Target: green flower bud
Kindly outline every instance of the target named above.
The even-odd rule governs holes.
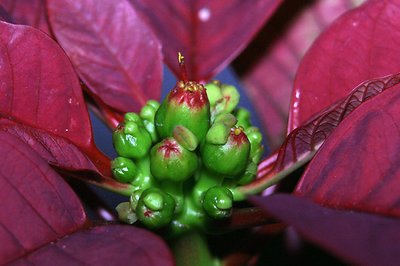
[[[155,115],[160,105],[157,101],[153,100],[149,100],[144,107],[143,106],[140,113],[140,117],[143,121],[144,126],[149,133],[150,133],[153,143],[155,143],[158,139],[157,133],[155,127],[154,121]]]
[[[153,100],[149,100],[144,107],[143,106],[140,112],[140,116],[143,120],[147,120],[151,122],[155,122],[154,121],[155,114],[158,109],[160,105],[157,101]]]
[[[226,143],[230,133],[232,127],[236,124],[237,120],[236,119],[233,115],[229,113],[230,114],[225,114],[221,115],[216,119],[215,120],[213,124],[207,133],[206,138],[206,142],[213,144],[217,144],[221,145]]]
[[[220,186],[216,186],[207,190],[204,195],[203,202],[203,207],[206,213],[211,217],[215,219],[219,219],[226,218],[230,216],[232,212],[233,200],[233,194],[228,188]]]
[[[245,129],[251,127],[250,117],[250,113],[247,109],[243,108],[238,108],[235,113],[235,116],[237,119],[238,120],[237,125],[242,127]]]
[[[220,115],[230,113],[236,108],[238,104],[240,99],[240,95],[236,88],[236,87],[218,82],[215,81],[206,85],[208,90],[210,90],[210,96],[213,97],[211,108],[211,120],[213,121]]]
[[[183,147],[173,138],[168,138],[153,146],[150,153],[150,169],[153,176],[159,180],[168,180],[172,181],[181,182],[187,179],[192,176],[198,167],[198,161],[197,157],[195,153],[188,150]]]
[[[231,129],[232,128],[227,126],[222,123],[214,123],[207,133],[206,138],[206,142],[210,144],[222,145],[226,143],[230,134]]]
[[[140,117],[137,113],[131,112],[127,112],[124,116],[124,123],[133,122],[137,123],[139,126],[143,126],[142,121]]]
[[[137,172],[135,178],[131,183],[132,187],[132,189],[142,191],[148,188],[153,187],[158,187],[158,183],[156,179],[152,176],[150,169],[150,156],[148,155],[138,160],[136,160]]]
[[[237,119],[235,116],[229,113],[218,116],[215,120],[214,123],[221,123],[231,128],[232,127],[236,124],[238,120]]]
[[[135,223],[137,221],[137,217],[135,213],[131,207],[129,202],[123,202],[119,204],[118,204],[116,208],[116,212],[117,210],[119,220],[126,223],[131,224]]]
[[[156,113],[155,118],[155,124],[158,135],[163,139],[168,137],[172,137],[174,128],[178,125],[184,126],[192,132],[200,142],[204,138],[210,125],[210,110],[209,101],[207,97],[206,91],[202,85],[198,83],[190,81],[189,82],[179,81],[174,89],[171,90],[166,99],[165,99]]]
[[[238,183],[239,185],[243,185],[247,184],[251,182],[255,179],[257,172],[258,167],[258,163],[261,158],[263,151],[262,140],[262,136],[257,127],[250,127],[245,130],[245,131],[250,143],[250,154],[248,163],[246,167],[246,169],[243,175],[239,180]]]
[[[240,95],[238,91],[235,86],[224,84],[221,85],[221,90],[224,100],[221,104],[224,106],[224,113],[230,113],[236,108],[238,104],[240,99]]]
[[[120,182],[127,183],[131,182],[135,178],[137,170],[136,167],[135,163],[131,160],[127,158],[122,157],[118,157],[111,161],[111,167],[114,178],[118,180]]]
[[[263,152],[262,139],[262,134],[260,133],[258,128],[254,127],[250,127],[245,130],[245,132],[247,137],[248,137],[251,147],[250,152],[250,156],[251,160],[258,164],[258,163],[261,158]]]
[[[137,208],[137,205],[141,196],[141,195],[143,192],[143,190],[142,189],[138,189],[136,190],[132,193],[130,197],[130,202],[129,200],[131,208],[134,210]]]
[[[149,151],[152,144],[152,140],[150,135],[143,126],[141,126],[139,122],[129,121],[124,124],[120,124],[114,132],[113,135],[113,141],[114,147],[119,156],[130,158],[140,158],[146,155]]]
[[[238,175],[243,173],[246,168],[248,162],[250,150],[250,145],[249,141],[242,128],[238,127],[235,127],[231,129],[228,139],[226,143],[222,145],[218,145],[210,143],[205,142],[201,147],[201,154],[203,163],[206,168],[218,174],[227,175],[226,177],[234,177]]]
[[[243,175],[242,176],[238,181],[237,184],[240,185],[245,185],[251,182],[255,179],[257,172],[258,166],[259,165],[251,160],[250,160]]]
[[[179,125],[177,126],[176,126],[173,132],[173,136],[178,142],[181,145],[186,149],[190,151],[194,151],[197,148],[198,144],[198,140],[194,134],[188,129],[183,126]]]
[[[174,214],[175,204],[173,197],[157,188],[151,188],[144,190],[137,204],[136,210],[136,214],[139,220],[147,227],[151,229],[154,229],[162,227],[170,223],[172,220]]]
[[[214,107],[218,101],[222,99],[223,97],[221,90],[221,83],[218,81],[215,80],[210,83],[206,84],[205,86],[207,94],[210,104],[211,107]]]

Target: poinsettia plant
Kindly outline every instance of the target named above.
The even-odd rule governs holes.
[[[2,193],[0,216],[0,264],[111,264],[166,265],[209,265],[213,263],[238,264],[254,264],[273,261],[275,255],[289,251],[298,260],[285,263],[310,262],[306,247],[313,247],[311,255],[320,254],[326,260],[359,264],[395,264],[399,258],[399,169],[398,165],[399,117],[400,49],[400,2],[396,0],[326,0],[304,1],[260,0],[251,1],[173,0],[156,1],[150,0],[0,0],[0,131],[2,162],[0,166],[0,189]],[[133,184],[121,182],[112,175],[111,159],[100,151],[94,141],[89,108],[113,131],[123,120],[126,112],[139,112],[149,100],[160,100],[164,64],[181,80],[182,70],[175,57],[178,51],[185,55],[186,73],[184,79],[196,82],[189,91],[210,81],[222,70],[228,67],[235,70],[256,110],[269,150],[277,150],[261,159],[255,180],[231,188],[228,192],[244,202],[235,205],[230,216],[211,225],[201,232],[189,231],[172,240],[159,231],[151,232],[140,224],[126,225],[112,220],[116,212],[107,212],[103,198],[93,195],[84,184],[89,183],[128,197],[134,192]],[[94,208],[103,212],[103,220],[94,215],[90,220],[85,212]],[[178,137],[189,133],[180,127]],[[233,134],[240,137],[243,130],[238,128]],[[232,120],[229,115],[220,125]],[[106,221],[104,212],[112,217]],[[184,144],[190,149],[192,141]]]

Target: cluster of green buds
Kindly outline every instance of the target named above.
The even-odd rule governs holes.
[[[227,218],[232,214],[233,203],[236,199],[232,189],[237,186],[247,184],[255,178],[258,163],[263,151],[261,134],[257,128],[251,125],[249,111],[237,107],[240,95],[235,87],[214,81],[204,86],[196,82],[180,80],[161,104],[155,101],[149,101],[139,114],[127,113],[123,121],[113,133],[113,141],[115,149],[119,156],[112,161],[112,172],[118,181],[132,184],[134,190],[129,201],[118,205],[117,210],[122,221],[129,223],[139,222],[151,229],[163,229],[173,233],[178,233],[193,229],[202,229],[210,220]]]

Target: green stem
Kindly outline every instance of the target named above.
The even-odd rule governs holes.
[[[247,185],[241,186],[235,187],[237,188],[232,189],[233,196],[235,201],[245,200],[248,196],[252,195],[256,195],[260,193],[264,190],[271,186],[276,184],[293,172],[308,162],[315,154],[317,150],[311,152],[306,156],[300,160],[281,170],[277,172],[273,170],[262,177],[255,180],[251,183]]]
[[[176,266],[185,266],[189,265],[194,266],[219,266],[223,264],[217,259],[212,257],[209,250],[205,237],[200,233],[192,231],[171,240],[170,242],[174,254],[176,259]]]
[[[175,213],[179,213],[182,211],[184,199],[183,188],[183,182],[176,182],[168,180],[162,181],[161,186],[161,187],[163,191],[168,193],[174,198],[176,205]]]
[[[124,196],[128,196],[129,197],[135,189],[133,185],[120,183],[112,179],[99,183],[97,182],[89,182],[99,187],[101,187],[110,191],[113,192],[117,193]]]
[[[151,187],[157,187],[157,182],[151,174],[150,169],[150,160],[149,156],[145,156],[145,157],[135,160],[135,161],[137,168],[138,174],[134,181],[133,180],[132,185],[138,189],[144,190]]]
[[[192,197],[197,206],[198,205],[201,206],[201,202],[203,194],[207,190],[212,187],[221,185],[224,179],[223,175],[211,173],[211,172],[203,168],[199,172],[198,176],[197,177],[198,179],[193,189],[193,192]]]
[[[129,196],[136,188],[130,184],[121,183],[114,179],[106,176],[103,176],[96,172],[90,171],[69,171],[61,168],[57,168],[57,166],[53,166],[57,172],[66,177],[74,178],[78,180],[86,182],[105,189],[119,194],[125,196]]]

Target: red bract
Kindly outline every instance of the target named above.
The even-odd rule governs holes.
[[[33,125],[47,130],[62,137],[68,138],[79,146],[84,147],[92,144],[91,125],[78,80],[75,76],[73,68],[67,58],[62,54],[62,50],[49,38],[42,33],[32,28],[23,26],[17,26],[5,23],[0,23],[0,45],[2,66],[0,70],[1,87],[0,111],[3,115],[29,125]]]
[[[303,56],[318,35],[339,16],[356,5],[356,0],[344,0],[342,1],[304,1],[300,3],[296,1],[288,1],[278,10],[245,51],[235,60],[234,65],[243,81],[250,98],[254,104],[262,122],[270,149],[277,149],[287,134],[287,124],[291,94],[294,80],[298,66]]]
[[[132,226],[94,226],[88,220],[76,196],[59,175],[78,178],[126,195],[131,193],[132,186],[119,183],[110,176],[110,161],[94,144],[91,125],[82,88],[87,92],[89,103],[108,125],[116,126],[125,111],[138,111],[148,99],[159,99],[162,75],[163,53],[167,64],[178,77],[177,51],[185,54],[189,78],[199,81],[208,80],[225,67],[241,52],[267,20],[272,17],[262,33],[236,63],[267,131],[270,144],[276,148],[286,128],[287,108],[291,104],[288,136],[278,151],[263,161],[259,168],[259,179],[237,190],[245,194],[261,192],[265,186],[286,177],[293,177],[290,172],[312,159],[295,190],[296,196],[276,196],[254,200],[269,214],[293,226],[302,236],[348,262],[360,264],[387,264],[398,261],[399,251],[395,243],[398,220],[381,217],[385,215],[399,216],[398,146],[399,76],[400,5],[397,0],[371,0],[344,15],[328,26],[334,18],[362,1],[311,1],[298,7],[298,1],[265,0],[250,1],[172,0],[159,1],[125,0],[32,0],[0,1],[0,18],[9,22],[27,24],[52,34],[54,38],[30,27],[0,22],[0,150],[3,156],[0,172],[0,187],[2,194],[0,217],[0,263],[73,264],[78,261],[90,264],[106,264],[171,265],[173,260],[163,241],[151,233]],[[260,210],[249,209],[227,222],[229,228],[218,225],[225,230],[272,220],[268,217],[260,217]],[[201,254],[206,264],[212,260],[202,245],[201,236],[176,254]],[[304,202],[299,197],[309,197],[318,204],[353,211],[335,210]],[[306,53],[304,60],[300,61],[314,38],[324,27],[328,28]],[[287,96],[293,86],[292,101]],[[293,8],[305,13],[288,12]],[[374,214],[359,213],[355,210]]]
[[[2,64],[0,75],[2,82],[0,89],[1,94],[0,103],[0,111],[2,116],[51,133],[59,137],[67,139],[89,156],[102,173],[109,174],[109,160],[99,152],[93,140],[91,124],[78,80],[70,63],[61,50],[49,37],[37,30],[24,26],[17,26],[0,22],[0,60]]]
[[[400,216],[399,195],[396,191],[400,190],[400,178],[398,164],[400,154],[398,149],[400,138],[399,126],[400,122],[399,116],[400,96],[398,89],[391,89],[360,106],[360,108],[353,113],[335,130],[306,170],[296,189],[296,194],[312,198],[316,202],[337,208],[353,209],[387,215]],[[323,163],[329,161],[329,164]]]
[[[12,21],[8,21],[14,23],[28,25],[32,26],[41,30],[50,35],[50,29],[48,23],[46,19],[46,5],[45,0],[0,0],[0,5],[8,12],[10,17]]]
[[[0,264],[13,263],[48,265],[69,265],[84,261],[92,265],[100,263],[104,265],[108,264],[121,265],[128,260],[132,263],[139,265],[172,265],[172,259],[165,245],[157,236],[136,228],[124,226],[115,226],[88,228],[89,222],[77,197],[64,180],[33,150],[15,136],[5,132],[0,132],[0,153],[4,155],[0,169],[0,184],[2,195],[0,218],[0,240],[2,244],[0,252]],[[113,256],[114,252],[118,252],[118,256]],[[104,249],[108,252],[98,252]]]
[[[91,94],[95,95],[101,104],[105,104],[118,112],[138,111],[149,99],[159,100],[162,74],[162,61],[160,44],[152,33],[139,18],[128,2],[124,0],[116,1],[97,1],[49,0],[48,5],[48,13],[52,28],[58,41],[68,55],[75,67],[80,77],[88,87]]]
[[[357,265],[396,265],[400,258],[398,243],[400,236],[400,220],[350,211],[340,211],[322,207],[301,198],[282,194],[278,194],[264,198],[254,198],[251,200],[263,208],[266,212],[287,224],[291,225],[306,239],[315,243],[342,259]]]
[[[400,7],[396,1],[382,0],[371,0],[355,10],[349,12],[336,21],[332,25],[313,45],[304,58],[296,75],[290,113],[289,131],[294,129],[314,114],[345,96],[355,86],[365,80],[398,72],[400,68],[400,62],[394,58],[400,58],[400,50],[396,48],[400,43],[400,32],[397,30],[400,24]]]
[[[111,225],[107,226],[100,226],[88,229],[80,230],[73,234],[44,246],[32,253],[15,261],[18,264],[54,265],[55,262],[61,266],[75,265],[83,262],[87,265],[125,265],[128,263],[134,265],[165,266],[172,266],[174,260],[164,242],[157,236],[148,231],[130,226],[116,225]]]
[[[388,89],[393,90],[396,95],[400,81],[400,74],[395,74],[383,78],[367,81],[358,86],[345,98],[322,111],[291,132],[285,140],[278,152],[272,155],[259,165],[258,174],[259,178],[255,181],[238,189],[239,192],[247,194],[256,192],[260,192],[269,186],[275,184],[292,172],[302,166],[310,160],[322,145],[342,122],[349,121],[345,119],[363,103],[377,96]],[[318,156],[312,162],[320,160],[328,161],[327,157],[331,159],[331,153],[327,152],[326,157]],[[317,188],[316,182],[321,180],[323,175],[319,174],[310,183]],[[339,158],[343,158],[355,155],[350,152],[337,154]],[[326,164],[316,163],[317,166],[324,166],[331,167],[331,164]],[[348,122],[348,127],[353,126],[354,121]],[[364,145],[355,145],[355,146],[364,148],[368,143]],[[345,145],[348,148],[352,150],[353,146]],[[362,138],[358,134],[354,138]],[[359,124],[365,127],[365,122]],[[376,142],[374,138],[368,138],[374,140],[374,146]],[[373,189],[369,186],[366,190]],[[333,164],[336,170],[337,165]],[[336,173],[329,173],[334,176]]]
[[[7,263],[25,255],[43,245],[84,227],[87,222],[85,213],[76,196],[66,183],[49,167],[47,163],[38,156],[25,144],[16,137],[4,132],[0,132],[0,151],[3,156],[0,171],[0,185],[2,193],[2,209],[0,213],[0,240],[2,244],[0,260],[0,264]]]
[[[180,50],[186,57],[185,62],[188,68],[189,79],[199,81],[208,80],[223,68],[229,64],[251,39],[267,19],[271,16],[282,0],[255,0],[251,1],[229,0],[191,0],[187,1],[177,0],[166,1],[148,0],[130,0],[133,6],[137,9],[152,28],[162,42],[166,63],[178,77],[180,71],[176,61],[176,53]]]

